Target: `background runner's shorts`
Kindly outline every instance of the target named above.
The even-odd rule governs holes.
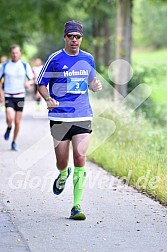
[[[5,97],[5,107],[8,108],[6,107],[11,107],[16,111],[23,111],[24,103],[24,98],[19,98],[9,97]]]
[[[51,119],[50,124],[51,134],[53,137],[54,138],[59,141],[71,140],[73,136],[78,134],[89,133],[89,135],[92,131],[91,127],[91,123],[90,119],[89,121],[71,122],[69,122],[53,121]]]

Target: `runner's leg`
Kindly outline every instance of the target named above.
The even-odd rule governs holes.
[[[14,131],[13,142],[15,142],[18,135],[18,133],[20,129],[20,125],[21,121],[22,113],[21,111],[16,111],[15,116],[15,126]]]
[[[90,138],[90,134],[88,133],[84,133],[82,134],[74,135],[72,138],[73,151],[74,167],[75,165],[73,178],[74,192],[74,202],[73,206],[80,205],[80,201],[81,202],[84,189],[86,174],[85,162],[86,160],[86,152],[88,148]]]
[[[9,128],[13,127],[12,126],[12,124],[14,120],[15,116],[15,112],[13,108],[11,107],[7,107],[6,110],[6,122]]]

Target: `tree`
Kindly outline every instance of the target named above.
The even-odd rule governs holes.
[[[159,0],[150,0],[146,1],[144,0],[140,0],[138,1],[134,1],[133,16],[134,14],[134,42],[136,46],[141,47],[161,48],[166,47],[167,43],[166,23],[167,17],[167,1]]]
[[[131,16],[132,12],[132,4],[133,0],[117,0],[117,18],[116,39],[116,60],[122,59],[127,61],[130,65],[131,61],[131,52],[132,32],[132,20]],[[126,71],[124,71],[124,65],[122,64],[118,64],[115,79],[115,88],[117,92],[115,92],[115,98],[119,92],[124,97],[127,95],[127,83],[123,85],[120,84],[124,82],[124,80],[130,79],[129,78],[130,72],[127,67]]]
[[[87,17],[91,22],[90,26],[89,27],[89,33],[90,35],[89,40],[92,45],[93,43],[93,53],[96,60],[97,66],[102,65],[108,66],[111,62],[112,52],[112,40],[114,31],[115,21],[115,0],[106,0],[104,5],[104,2],[100,0],[86,0],[78,4],[82,7],[88,15],[88,17]]]
[[[18,44],[23,45],[24,41],[31,39],[31,35],[34,31],[39,29],[40,23],[38,19],[38,2],[34,0],[25,1],[19,0],[15,1],[11,0],[5,1],[7,0],[0,0],[1,12],[0,25],[1,29],[0,38],[0,54],[6,54],[9,52],[9,48],[14,42],[14,44]]]

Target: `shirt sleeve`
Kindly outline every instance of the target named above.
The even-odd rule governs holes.
[[[31,66],[27,63],[26,64],[26,75],[29,80],[34,78],[34,74],[33,74]]]
[[[50,56],[46,61],[40,72],[36,81],[36,84],[47,86],[54,74],[52,64],[53,66],[53,61],[52,63]]]
[[[0,80],[1,80],[4,74],[3,67],[3,65],[1,65],[0,68]]]

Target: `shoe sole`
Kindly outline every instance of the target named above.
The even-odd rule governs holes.
[[[70,219],[77,220],[85,220],[86,218],[86,217],[82,212],[78,214],[77,214],[74,216],[70,216]]]

